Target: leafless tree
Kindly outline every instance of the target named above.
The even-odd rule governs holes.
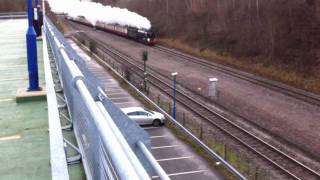
[[[191,45],[200,48],[208,48],[220,52],[226,52],[236,57],[242,57],[249,60],[260,60],[271,63],[276,63],[302,70],[319,67],[319,56],[320,40],[320,1],[316,0],[212,0],[128,0],[96,0],[108,4],[124,7],[137,12],[147,17],[151,20],[153,27],[161,37],[169,37],[178,39]]]

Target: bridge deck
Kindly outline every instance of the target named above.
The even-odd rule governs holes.
[[[50,153],[49,146],[47,104],[46,100],[30,101],[26,102],[16,103],[15,97],[18,88],[28,88],[28,79],[25,36],[27,28],[27,19],[20,19],[18,20],[0,20],[0,109],[0,173],[1,179],[47,179],[51,176],[50,169]],[[42,42],[38,42],[39,70],[40,86],[45,87],[42,56]]]

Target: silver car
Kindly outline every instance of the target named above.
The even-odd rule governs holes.
[[[158,112],[152,111],[147,111],[141,107],[130,107],[128,108],[123,108],[121,109],[128,117],[136,122],[140,125],[148,125],[159,126],[163,124],[164,124],[165,118],[166,117],[162,114]]]

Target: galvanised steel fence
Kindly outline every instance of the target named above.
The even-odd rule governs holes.
[[[70,46],[61,33],[57,30],[49,19],[45,17],[44,30],[45,34],[53,53],[69,111],[74,131],[79,147],[83,164],[87,179],[147,179],[156,174],[162,179],[169,179],[167,175],[155,160],[149,151],[150,147],[150,140],[146,132],[133,122],[116,107],[108,98],[104,93],[97,79],[87,68],[86,64]]]

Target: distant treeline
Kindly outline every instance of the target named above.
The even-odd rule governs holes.
[[[147,17],[151,20],[153,26],[160,36],[166,38],[176,38],[184,42],[201,49],[212,49],[223,54],[228,54],[233,56],[260,62],[278,64],[285,66],[290,66],[299,71],[308,72],[316,72],[320,67],[320,1],[318,0],[213,0],[106,0],[95,0],[104,3],[127,8],[137,12]]]
[[[19,12],[26,11],[27,4],[27,0],[0,0],[0,12],[4,13],[5,12]]]

